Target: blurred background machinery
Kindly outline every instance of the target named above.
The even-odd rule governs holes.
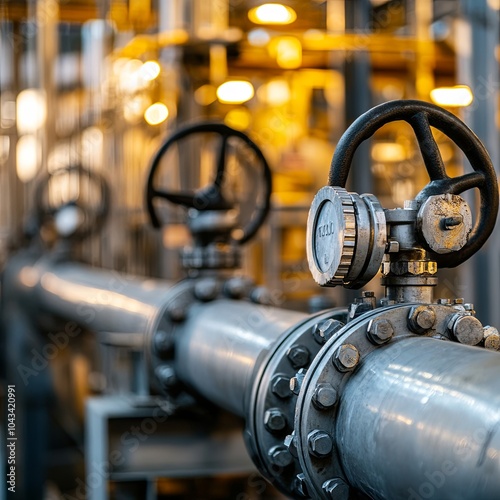
[[[144,202],[144,188],[154,155],[166,137],[200,121],[222,124],[248,136],[264,154],[272,172],[273,190],[271,209],[261,232],[237,252],[242,271],[236,277],[250,276],[255,284],[239,283],[239,287],[275,307],[285,307],[306,313],[351,303],[357,295],[347,288],[318,289],[310,277],[306,253],[306,222],[313,195],[325,183],[331,159],[343,131],[371,106],[394,99],[421,99],[439,104],[465,120],[487,147],[497,170],[499,163],[499,3],[495,0],[310,0],[287,0],[266,8],[264,1],[236,0],[201,1],[195,0],[122,1],[4,0],[0,4],[0,259],[3,268],[21,248],[57,260],[82,260],[101,269],[175,282],[187,275],[181,262],[197,260],[187,251],[197,240],[195,219],[188,230],[182,207],[155,200],[161,230],[152,229]],[[389,123],[361,145],[352,161],[348,190],[375,194],[385,208],[398,207],[421,191],[427,180],[412,128],[398,123]],[[122,357],[115,337],[97,345],[92,335],[83,334],[51,364],[51,370],[66,366],[56,377],[59,401],[73,401],[70,421],[57,424],[65,431],[55,439],[74,452],[83,442],[83,400],[106,391],[105,384],[117,377],[106,372],[106,356]],[[435,296],[451,299],[467,296],[484,324],[500,325],[500,308],[496,305],[500,280],[498,228],[484,247],[458,269],[443,269]],[[161,158],[157,189],[178,192],[209,185],[220,150],[217,133],[184,136]],[[262,180],[251,173],[259,157],[233,137],[227,143],[227,177],[233,193],[242,201],[241,223],[252,204],[265,198]],[[434,129],[434,137],[451,177],[471,171],[467,159],[449,138]],[[231,480],[210,483],[216,497],[270,494],[257,477],[247,477],[232,490]],[[163,483],[151,476],[151,483],[175,496],[203,496],[204,482],[195,494],[184,481]],[[53,319],[40,314],[36,328],[14,313],[18,331],[58,331]],[[122,360],[124,366],[113,390],[144,382],[132,376],[136,360]],[[49,468],[57,472],[56,487],[75,491],[75,484],[61,486],[59,465],[70,462],[65,454],[52,453]],[[77,221],[86,224],[84,237],[60,238]],[[130,417],[130,406],[113,408],[116,432],[121,436],[120,417]],[[33,377],[33,395],[44,393],[44,376]],[[104,277],[120,291],[121,273]],[[74,199],[86,199],[88,204],[81,214]],[[104,278],[100,271],[85,278],[94,283]],[[123,316],[112,327],[131,326]],[[149,409],[139,409],[136,418],[144,418]],[[94,213],[93,224],[86,219],[89,207]],[[380,297],[383,287],[370,287]],[[242,462],[241,469],[248,473],[249,462]],[[474,198],[466,193],[465,200],[474,205]]]

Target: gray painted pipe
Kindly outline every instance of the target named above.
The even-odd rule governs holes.
[[[500,353],[454,343],[425,338],[406,339],[375,351],[367,357],[349,380],[342,394],[336,429],[343,468],[350,482],[374,498],[418,500],[432,498],[462,500],[468,499],[495,500],[500,499]]]
[[[179,378],[210,400],[240,416],[245,415],[245,400],[253,385],[252,374],[259,355],[268,349],[280,335],[292,326],[307,318],[306,314],[272,307],[260,306],[243,301],[220,300],[212,303],[195,305],[190,309],[188,318],[182,326],[182,331],[177,334],[176,357],[176,371]]]

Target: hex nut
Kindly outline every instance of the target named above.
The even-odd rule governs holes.
[[[426,275],[433,275],[437,273],[437,263],[433,261],[396,261],[394,262],[390,262],[389,266],[390,272],[396,275],[408,275],[417,276],[425,274]]]
[[[443,305],[449,305],[451,304],[451,300],[446,298],[439,298],[437,301],[438,304]]]
[[[305,367],[308,363],[310,359],[310,352],[306,346],[300,345],[293,345],[287,352],[287,356],[291,363],[294,369],[296,369]]]
[[[279,398],[283,399],[287,398],[291,396],[290,385],[290,379],[283,375],[278,374],[273,377],[272,381],[271,386],[272,393],[279,397]]]
[[[287,448],[289,452],[292,456],[296,458],[298,457],[298,453],[296,445],[296,442],[295,431],[293,431],[292,434],[286,436],[284,442],[284,444]]]
[[[281,467],[285,467],[289,465],[293,462],[293,457],[290,453],[288,449],[283,445],[277,445],[273,447],[268,451],[268,456],[271,462],[275,465]]]
[[[319,458],[325,457],[331,454],[333,449],[333,441],[330,435],[324,431],[316,429],[308,434],[308,446],[310,454]]]
[[[314,325],[312,332],[313,336],[317,343],[322,344],[326,343],[333,335],[341,329],[344,325],[343,323],[337,320],[331,318]]]
[[[500,336],[499,332],[495,327],[487,325],[483,328],[483,332],[484,344],[485,348],[498,351],[500,350]]]
[[[349,496],[350,490],[349,486],[340,478],[334,478],[324,482],[322,486],[323,490],[331,500],[348,500]]]
[[[289,386],[290,390],[293,394],[297,395],[299,394],[302,383],[306,374],[306,370],[302,368],[297,372],[295,376],[290,379]]]
[[[359,361],[360,357],[359,353],[357,349],[354,345],[350,344],[342,344],[336,351],[332,358],[333,363],[339,371],[344,372],[350,371],[355,368]]]
[[[466,313],[455,313],[448,322],[448,328],[455,338],[461,343],[467,345],[476,345],[483,340],[483,328],[481,322],[475,317]]]
[[[331,384],[327,383],[321,383],[316,386],[314,391],[312,400],[314,405],[320,410],[324,410],[328,409],[332,407],[336,404],[338,397],[337,391]]]
[[[186,317],[187,313],[187,309],[185,305],[179,301],[176,301],[170,305],[167,310],[170,320],[174,322],[183,322]]]
[[[418,334],[423,334],[433,328],[436,322],[436,314],[434,308],[431,306],[421,305],[423,306],[417,306],[412,308],[408,317],[408,326],[411,331]]]
[[[376,345],[380,345],[385,343],[391,340],[394,335],[394,329],[392,324],[389,320],[385,319],[379,320],[370,320],[367,330],[367,335],[370,341]]]
[[[305,475],[302,473],[298,473],[294,480],[294,488],[300,497],[307,498],[309,497],[307,486],[305,479]]]
[[[285,428],[287,423],[285,415],[277,408],[270,408],[265,412],[264,417],[264,424],[267,430],[271,432],[281,431]]]
[[[167,332],[162,330],[159,330],[155,333],[153,343],[154,341],[154,348],[156,353],[161,356],[168,354],[173,350],[174,346],[174,340],[172,335]]]
[[[203,302],[207,302],[215,299],[219,292],[219,286],[218,281],[212,278],[208,278],[196,282],[194,289],[194,294],[195,298]]]
[[[155,374],[161,386],[166,389],[175,385],[178,380],[174,370],[172,366],[164,364],[159,366],[155,370]]]

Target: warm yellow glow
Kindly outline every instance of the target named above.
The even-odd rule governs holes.
[[[433,89],[430,93],[430,97],[435,104],[448,107],[465,107],[470,105],[473,100],[473,95],[471,89],[465,85],[457,85],[452,87],[442,87]]]
[[[279,79],[275,79],[277,80],[272,80],[266,84],[262,85],[257,91],[257,95],[260,101],[266,104],[274,106],[280,106],[284,104],[290,100],[290,89],[288,84],[285,80]]]
[[[406,151],[403,145],[398,143],[390,142],[378,142],[373,144],[371,152],[372,159],[376,162],[382,163],[391,162],[401,162],[406,160],[407,156]]]
[[[147,123],[151,125],[157,125],[165,121],[169,115],[169,111],[166,105],[160,102],[156,102],[147,108],[144,113],[144,117]]]
[[[217,97],[221,103],[239,104],[250,100],[254,95],[254,89],[251,83],[247,81],[238,80],[234,80],[223,83],[217,88]]]
[[[27,89],[21,92],[20,92],[17,98],[16,109],[17,127],[20,134],[34,133],[43,126],[45,122],[47,114],[45,96],[42,90],[35,89]]]
[[[160,73],[161,69],[159,63],[151,60],[144,63],[141,67],[139,71],[142,78],[146,81],[151,81],[158,77]]]
[[[16,169],[19,179],[23,182],[27,182],[33,179],[38,171],[40,160],[40,143],[35,135],[29,134],[31,135],[25,135],[19,138],[16,148]]]
[[[294,37],[287,36],[277,39],[275,44],[270,44],[274,46],[270,48],[271,52],[275,52],[277,64],[282,68],[287,69],[295,69],[300,67],[302,62],[302,46],[300,41]]]
[[[131,98],[130,98],[125,101],[123,111],[125,120],[130,123],[133,123],[140,119],[144,114],[144,112],[148,107],[151,103],[151,99],[147,96],[143,95],[137,95]]]
[[[242,107],[230,110],[226,115],[224,119],[225,124],[229,126],[238,130],[244,130],[248,129],[251,123],[251,115],[248,109]]]
[[[249,10],[248,16],[251,21],[257,24],[265,24],[284,25],[289,24],[295,21],[297,17],[296,12],[290,7],[277,3],[267,3]]]
[[[206,106],[212,104],[217,98],[216,89],[213,85],[207,84],[198,88],[194,93],[194,98],[197,103],[201,105]]]
[[[159,73],[159,64],[153,61],[149,61],[143,64],[139,59],[130,59],[120,58],[115,61],[113,70],[117,77],[118,81],[118,88],[124,93],[132,94],[147,87],[150,81],[154,79],[157,75],[152,78],[151,77],[157,69]],[[155,65],[158,65],[158,66],[155,70]],[[148,64],[152,62],[152,66]]]

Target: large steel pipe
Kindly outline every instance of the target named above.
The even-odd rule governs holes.
[[[461,500],[478,498],[497,500],[500,496],[500,358],[498,353],[453,343],[418,337],[403,340],[371,353],[347,383],[342,395],[336,428],[339,450],[343,468],[350,482],[373,498],[418,500],[432,498]]]
[[[4,277],[4,287],[9,290],[11,296],[23,303],[31,310],[50,314],[65,320],[71,320],[94,331],[101,332],[132,333],[145,333],[151,322],[157,320],[157,314],[166,302],[166,298],[173,285],[169,282],[128,276],[114,271],[108,271],[74,263],[42,261],[35,264],[29,260],[20,258],[15,262],[11,262]]]
[[[189,316],[177,336],[176,357],[176,371],[179,378],[195,389],[205,397],[241,416],[245,416],[245,400],[253,384],[252,375],[258,359],[276,340],[287,329],[306,318],[306,314],[272,307],[260,306],[244,301],[219,300],[208,304],[195,304],[190,310]]]

